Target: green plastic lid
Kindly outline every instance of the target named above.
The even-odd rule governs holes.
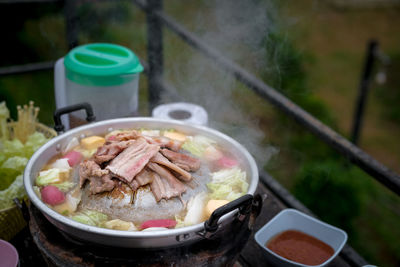
[[[137,56],[129,49],[119,45],[103,43],[95,43],[76,47],[69,52],[64,59],[64,63],[66,70],[66,75],[68,79],[79,84],[91,86],[107,86],[123,84],[130,81],[135,78],[134,74],[142,72],[143,68]]]

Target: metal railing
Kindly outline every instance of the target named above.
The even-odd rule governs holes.
[[[400,175],[391,170],[345,138],[324,124],[287,98],[229,59],[225,57],[218,51],[208,45],[195,35],[187,30],[182,26],[162,11],[162,0],[148,0],[146,3],[140,0],[132,1],[147,13],[148,27],[148,51],[149,79],[152,80],[149,84],[150,96],[150,102],[153,106],[157,104],[158,98],[161,94],[163,79],[163,63],[162,26],[165,26],[187,43],[211,59],[227,72],[232,74],[236,79],[291,117],[330,146],[335,149],[348,159],[398,195],[400,195]]]
[[[161,94],[170,87],[163,79],[163,27],[166,27],[188,44],[215,62],[221,68],[232,75],[238,80],[266,100],[291,117],[330,146],[335,149],[348,159],[398,195],[400,195],[400,175],[391,170],[329,127],[321,122],[290,100],[226,57],[218,51],[211,47],[197,36],[190,32],[172,18],[163,12],[163,0],[133,0],[132,2],[142,9],[147,14],[147,63],[143,61],[148,79],[150,109],[159,103]],[[18,4],[30,2],[56,2],[63,1],[68,45],[70,49],[77,45],[76,0],[0,0],[0,4]],[[262,172],[261,181],[287,206],[296,208],[307,213],[312,214],[306,207],[297,200],[271,176]],[[0,76],[42,70],[52,69],[55,62],[46,62],[25,65],[0,68]],[[366,265],[366,261],[353,250],[350,246],[346,245],[340,255],[351,265],[358,266]]]

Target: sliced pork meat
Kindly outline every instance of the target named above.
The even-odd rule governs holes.
[[[140,186],[136,179],[133,179],[131,183],[129,185],[133,192],[135,192]]]
[[[80,187],[82,187],[85,181],[91,177],[93,176],[100,177],[104,175],[109,174],[109,171],[107,170],[102,170],[98,164],[92,160],[84,160],[84,161],[80,163],[79,176],[80,174]]]
[[[94,176],[89,178],[90,184],[90,191],[92,194],[96,194],[108,191],[112,191],[114,189],[115,185],[115,181],[110,178],[112,178],[111,174],[107,174],[100,177],[98,177]]]
[[[98,148],[96,152],[93,157],[94,161],[98,164],[103,164],[101,163],[107,162],[113,159],[120,153],[135,142],[134,140],[127,140],[129,141],[124,141],[108,142],[104,145]]]
[[[168,149],[160,149],[161,153],[173,163],[179,167],[187,171],[193,172],[197,171],[200,167],[201,161],[198,159],[182,153],[178,153],[170,150]]]
[[[200,166],[200,160],[185,154],[179,153],[183,142],[178,141],[162,136],[152,137],[143,135],[137,131],[133,130],[131,131],[121,132],[108,137],[106,142],[103,146],[99,147],[91,159],[83,161],[80,165],[80,186],[82,187],[87,179],[90,183],[90,190],[91,194],[95,194],[115,189],[118,184],[123,184],[135,191],[144,186],[149,184],[157,202],[163,199],[170,199],[174,197],[181,197],[188,187],[182,182],[186,182],[192,181],[192,176],[190,172],[194,172],[198,170]]]
[[[115,182],[111,179],[112,177],[108,170],[102,170],[99,165],[92,160],[84,160],[80,165],[80,171],[79,169],[80,177],[80,187],[82,187],[87,179],[88,181],[89,179],[90,191],[93,194],[95,194],[107,191],[111,191],[115,186]]]
[[[150,185],[151,190],[157,202],[164,198],[167,198],[166,189],[164,184],[161,179],[161,177],[157,174],[155,172],[153,181]]]
[[[142,135],[138,132],[134,130],[127,132],[122,132],[115,135],[111,138],[109,138],[109,140],[116,141],[120,141],[135,140],[141,137]]]
[[[144,138],[139,138],[131,145],[127,148],[111,161],[111,163],[106,167],[113,175],[130,184],[136,175],[142,170],[152,157],[158,153],[159,149],[159,145],[149,144]]]
[[[144,169],[139,173],[137,174],[130,184],[130,188],[131,187],[133,191],[136,191],[139,187],[152,183],[154,179],[154,172],[151,171],[146,169]]]
[[[154,178],[154,172],[151,171],[147,169],[143,169],[135,178],[135,180],[142,186],[148,184],[152,182]]]
[[[154,137],[147,136],[143,136],[149,143],[153,144],[157,144],[161,147],[170,149],[178,152],[183,144],[183,142],[171,139],[167,137],[162,136]]]
[[[192,178],[191,174],[179,167],[171,162],[165,157],[160,153],[157,153],[152,159],[151,157],[151,162],[157,163],[157,164],[165,166],[179,174],[179,178],[181,178],[185,181],[190,181]]]
[[[159,201],[162,199],[168,199],[181,196],[186,190],[186,187],[165,168],[155,163],[149,162],[148,165],[149,169],[155,172],[153,181],[150,185],[152,191],[157,201]]]

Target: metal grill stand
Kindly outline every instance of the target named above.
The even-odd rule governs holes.
[[[251,232],[248,228],[243,225],[249,223],[249,216],[245,221],[241,222],[237,220],[227,229],[220,229],[215,238],[208,240],[203,240],[189,245],[177,247],[158,249],[145,249],[108,247],[95,244],[82,243],[73,239],[62,233],[45,218],[37,208],[32,205],[29,207],[30,213],[30,220],[29,227],[34,242],[39,249],[48,266],[101,266],[105,265],[110,266],[233,266],[235,263],[241,251],[249,239]]]

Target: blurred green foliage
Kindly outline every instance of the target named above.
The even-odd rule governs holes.
[[[359,216],[367,195],[367,186],[360,177],[367,176],[357,168],[344,163],[339,159],[329,158],[327,159],[321,158],[318,160],[308,161],[304,163],[297,175],[293,191],[294,195],[298,198],[309,208],[317,214],[324,220],[332,224],[345,230],[351,237],[356,232],[354,228],[354,220]]]
[[[286,96],[307,111],[329,125],[334,125],[334,120],[332,115],[324,104],[312,94],[307,85],[307,77],[304,68],[304,63],[311,60],[311,56],[306,55],[295,48],[289,37],[284,34],[272,32],[265,39],[265,45],[267,61],[268,66],[263,73],[263,77],[272,87],[281,91]]]
[[[1,57],[0,66],[10,66],[19,65],[56,59],[66,52],[66,45],[61,3],[51,3],[41,4],[29,3],[23,5],[23,9],[20,4],[2,5],[0,9],[0,22],[4,27],[0,44]],[[0,101],[6,101],[10,111],[12,119],[17,120],[17,111],[16,106],[21,105],[28,104],[31,100],[35,102],[35,106],[41,107],[38,120],[46,124],[52,124],[52,115],[55,108],[54,102],[53,77],[53,71],[41,71],[39,72],[0,77]]]
[[[1,101],[5,100],[10,111],[11,118],[16,121],[17,117],[17,105],[24,105],[29,103],[29,101],[34,101],[36,107],[40,107],[40,111],[38,117],[40,122],[49,125],[53,125],[53,119],[52,115],[55,109],[53,82],[53,71],[42,71],[40,72],[8,76],[0,78],[0,99]]]
[[[360,199],[358,177],[361,173],[354,171],[345,164],[335,152],[303,129],[298,125],[290,125],[296,129],[288,138],[291,149],[295,151],[302,151],[302,157],[296,159],[301,161],[301,166],[295,178],[293,191],[296,197],[317,214],[332,224],[346,226],[346,229],[352,231],[350,222],[357,216],[360,206]],[[323,102],[316,99],[307,88],[307,78],[303,66],[307,57],[295,48],[289,38],[278,33],[271,33],[266,40],[267,60],[273,68],[269,68],[265,73],[264,78],[269,84],[276,88],[304,109],[322,121],[334,125],[333,117]],[[285,124],[294,124],[291,120],[287,120],[284,116],[279,122]],[[334,209],[330,208],[332,203],[336,203]]]
[[[0,66],[24,64],[32,62],[37,62],[50,59],[48,56],[51,44],[45,37],[45,28],[52,25],[51,23],[41,24],[38,20],[44,17],[49,17],[56,16],[62,12],[62,4],[61,3],[51,3],[43,4],[27,3],[23,5],[17,4],[1,5],[0,12],[0,23],[2,26],[2,38],[0,44],[1,57]],[[39,40],[41,46],[47,49],[46,53],[37,53],[36,46],[37,42],[32,42],[33,40],[29,37],[35,37],[35,39]],[[33,28],[32,22],[35,22],[35,31]],[[54,51],[56,48],[52,47]]]
[[[381,68],[386,68],[386,70],[382,69],[385,72],[387,79],[385,83],[377,86],[377,97],[385,107],[383,110],[384,111],[383,116],[388,119],[396,123],[400,123],[400,74],[400,53],[395,53],[393,54],[389,54],[390,59],[390,63],[388,66],[384,67],[381,66]]]
[[[96,40],[96,42],[115,42],[112,32],[109,31],[109,25],[116,24],[121,24],[126,22],[130,17],[130,8],[131,4],[126,1],[119,1],[118,4],[112,2],[112,1],[95,5],[89,2],[84,2],[80,4],[78,9],[79,25],[80,32],[79,33],[81,42],[85,43],[91,40]]]

